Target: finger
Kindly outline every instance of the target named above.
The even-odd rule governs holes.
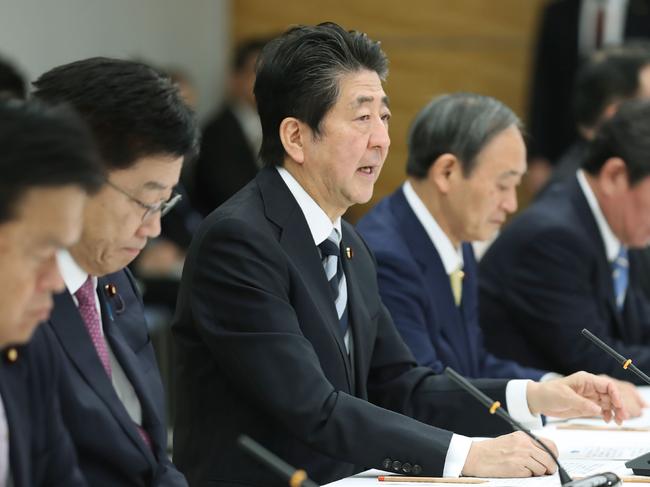
[[[608,385],[607,391],[610,400],[612,404],[615,408],[619,408],[623,407],[623,402],[618,388],[613,381],[610,381]]]
[[[569,407],[577,417],[578,416],[586,417],[591,416],[602,416],[602,409],[599,404],[593,401],[579,396],[576,394],[569,399]]]
[[[555,471],[555,462],[547,452],[540,447],[535,444],[531,452],[531,459],[532,461],[528,464],[529,468],[532,468],[536,476],[544,475]]]

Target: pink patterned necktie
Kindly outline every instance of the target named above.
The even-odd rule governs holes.
[[[96,293],[91,276],[90,275],[84,283],[74,294],[78,301],[78,308],[100,360],[108,376],[112,376],[110,360],[106,342],[102,332],[100,319],[96,303]]]
[[[79,304],[78,308],[100,360],[109,378],[113,377],[108,350],[106,342],[102,332],[100,319],[96,304],[96,293],[92,278],[89,276],[79,290],[75,294]],[[136,424],[137,429],[140,436],[149,448],[153,450],[151,440],[147,432],[141,426]]]

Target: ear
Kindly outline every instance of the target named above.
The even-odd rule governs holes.
[[[599,173],[598,178],[603,194],[611,197],[626,191],[629,189],[628,171],[624,161],[618,157],[612,157],[604,163]]]
[[[279,133],[282,144],[288,156],[297,163],[302,164],[305,158],[303,143],[303,138],[306,133],[306,126],[297,119],[293,117],[288,117],[282,120],[279,130]]]
[[[435,185],[441,194],[446,194],[449,192],[454,181],[462,170],[460,162],[453,154],[446,153],[441,155],[433,162],[428,171],[427,176],[427,180]]]

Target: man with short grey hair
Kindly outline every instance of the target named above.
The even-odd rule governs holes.
[[[474,94],[460,93],[438,97],[423,108],[413,122],[408,143],[407,181],[396,191],[373,208],[356,226],[377,258],[379,287],[383,303],[387,306],[400,333],[420,364],[442,373],[446,365],[471,378],[494,377],[540,380],[546,371],[519,365],[513,361],[500,359],[486,350],[478,320],[477,283],[477,267],[470,241],[490,239],[517,207],[516,189],[526,169],[526,152],[518,117],[506,106],[492,98]]]

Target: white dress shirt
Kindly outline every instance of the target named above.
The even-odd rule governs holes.
[[[5,486],[9,480],[10,466],[10,461],[9,452],[10,448],[9,441],[9,432],[7,419],[3,401],[0,395],[0,485]]]
[[[608,262],[613,262],[617,256],[620,250],[621,244],[620,240],[616,237],[608,223],[601,209],[597,199],[586,178],[584,171],[581,168],[576,174],[579,185],[587,201],[589,207],[596,221],[597,226],[605,247],[606,254]]]
[[[596,44],[598,11],[602,8],[604,15],[604,21],[602,27],[602,43],[601,47],[621,45],[624,39],[625,26],[627,10],[628,0],[582,0],[580,10],[578,32],[578,50],[583,55],[588,55],[597,48]]]
[[[259,168],[263,164],[259,157],[259,153],[262,143],[263,137],[263,133],[260,119],[256,109],[245,103],[236,101],[231,104],[232,112],[238,121],[251,150],[255,156],[255,160]]]
[[[439,254],[446,272],[449,275],[458,268],[463,266],[462,247],[455,247],[416,193],[409,181],[406,181],[402,188],[405,198]],[[510,415],[529,429],[541,428],[542,424],[540,416],[531,414],[526,399],[526,391],[529,380],[509,380],[506,389],[506,405]],[[454,434],[447,455],[443,475],[451,477],[459,476],[465,463],[467,455],[472,443],[472,439],[461,435]],[[548,374],[549,378],[558,376],[552,373]]]
[[[107,348],[109,355],[112,372],[112,383],[117,395],[131,418],[137,425],[142,426],[142,413],[141,404],[132,384],[128,378],[122,367],[111,349],[110,342],[106,340]],[[68,291],[77,307],[79,304],[77,299],[74,295],[81,287],[87,279],[88,275],[73,259],[69,252],[62,250],[57,255],[57,260],[61,274]],[[95,292],[95,303],[101,325],[102,334],[104,334],[100,302]],[[91,276],[95,289],[97,285],[97,277]]]

